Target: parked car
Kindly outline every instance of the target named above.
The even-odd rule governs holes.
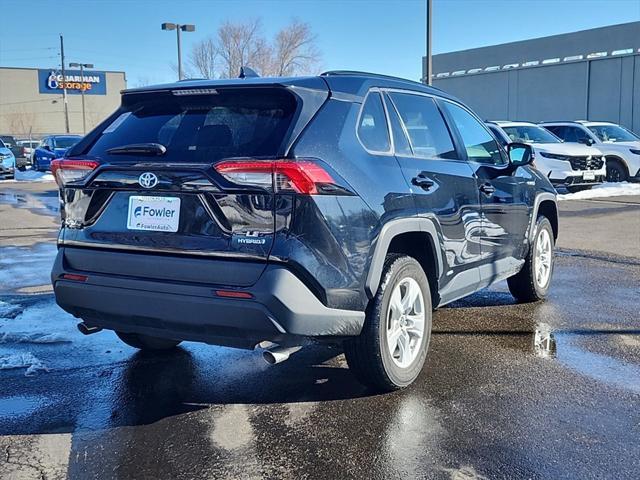
[[[543,122],[539,124],[567,142],[594,145],[605,155],[607,171],[607,181],[611,182],[634,181],[640,181],[640,138],[633,132],[617,124],[608,122],[578,121],[574,122]]]
[[[41,142],[37,140],[20,139],[22,140],[17,140],[17,145],[21,148],[19,157],[22,158],[27,158],[27,159],[31,158],[33,151],[39,146]]]
[[[585,145],[564,143],[557,137],[538,125],[528,122],[517,122],[495,121],[486,124],[503,145],[513,142],[523,142],[532,145],[536,166],[551,182],[555,187],[563,187],[572,192],[589,189],[596,185],[600,184],[606,179],[606,165],[602,154],[597,148]]]
[[[14,156],[14,158],[18,157],[21,151],[20,147],[18,146],[14,137],[10,135],[0,135],[0,139],[4,143],[5,147],[10,149],[12,152]]]
[[[460,101],[437,89],[403,79],[356,72],[329,72],[316,77],[186,81],[123,91],[121,108],[51,166],[61,190],[63,223],[52,278],[57,304],[80,319],[79,329],[88,334],[111,328],[126,344],[140,349],[167,350],[185,340],[250,349],[266,340],[276,345],[264,351],[266,361],[277,364],[309,341],[343,345],[349,365],[361,382],[385,391],[412,384],[424,365],[431,334],[432,310],[507,278],[509,289],[518,301],[543,300],[549,291],[558,221],[555,190],[546,177],[530,165],[531,145],[514,143],[501,147],[482,121]]]
[[[82,137],[78,135],[51,135],[44,138],[37,148],[33,151],[31,164],[34,170],[39,171],[45,171],[50,169],[50,164],[53,159],[62,157],[68,149],[77,143]]]
[[[16,165],[15,157],[12,151],[5,144],[1,139],[0,142],[0,177],[5,178],[14,178],[15,174],[15,169]]]

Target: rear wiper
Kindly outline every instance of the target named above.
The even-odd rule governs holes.
[[[107,150],[107,153],[113,155],[127,155],[131,154],[136,155],[153,155],[157,156],[164,155],[167,149],[164,145],[157,143],[139,143],[137,144],[130,144],[111,148]]]

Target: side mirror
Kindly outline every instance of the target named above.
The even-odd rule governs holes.
[[[578,143],[585,144],[583,145],[591,146],[595,143],[594,140],[588,137],[583,137],[578,139]]]
[[[44,145],[43,148],[44,149],[47,151],[50,151],[48,152],[52,151],[51,147],[48,145]]]
[[[511,143],[507,145],[507,152],[509,156],[510,164],[514,167],[518,167],[531,164],[534,158],[532,147],[528,144],[522,143]]]

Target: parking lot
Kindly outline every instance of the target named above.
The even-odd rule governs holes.
[[[268,367],[259,353],[187,343],[172,354],[161,356],[137,353],[108,332],[84,337],[77,332],[74,319],[55,305],[48,281],[57,231],[58,200],[54,182],[2,182],[0,197],[0,447],[0,478],[459,478],[633,478],[640,467],[640,331],[637,324],[640,307],[640,194],[560,201],[561,225],[554,282],[548,302],[517,305],[503,283],[436,311],[427,366],[415,385],[396,394],[374,395],[359,385],[349,371],[340,350],[308,346],[286,363]]]

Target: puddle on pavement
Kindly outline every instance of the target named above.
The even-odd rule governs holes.
[[[29,415],[42,407],[43,403],[42,398],[34,396],[11,396],[13,397],[0,398],[0,416],[5,417],[17,417]]]
[[[23,208],[38,212],[50,214],[58,214],[60,210],[60,203],[57,195],[52,195],[51,193],[35,194],[20,192],[7,191],[5,192],[0,192],[0,204],[5,204],[13,206],[17,208]]]
[[[563,365],[581,374],[602,382],[635,392],[640,394],[640,366],[625,362],[615,357],[593,352],[580,346],[577,341],[581,334],[561,332],[553,332],[547,324],[540,324],[533,333],[533,351],[536,356],[544,358],[554,358]],[[621,336],[628,339],[629,335],[619,335],[612,331],[610,336]]]

